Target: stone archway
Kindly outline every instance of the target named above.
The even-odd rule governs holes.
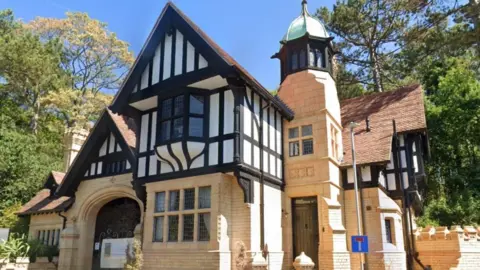
[[[111,257],[118,254],[113,254],[114,252],[119,253],[125,252],[126,247],[123,247],[116,251],[113,251],[114,247],[110,245],[115,242],[125,244],[125,239],[134,239],[135,229],[138,224],[139,224],[141,215],[139,205],[135,200],[128,198],[120,198],[111,201],[104,205],[97,214],[94,236],[94,246],[92,264],[92,270],[99,270],[103,268],[116,269],[123,269],[118,265],[107,267],[101,265],[102,250],[107,253],[105,246],[109,247],[108,254],[104,255]]]
[[[142,201],[137,198],[135,192],[131,186],[121,185],[113,185],[109,187],[101,189],[88,196],[83,202],[79,210],[76,225],[79,235],[77,264],[77,269],[88,270],[92,269],[93,253],[95,245],[95,234],[97,217],[103,207],[112,201],[119,199],[129,199],[136,202],[140,211],[140,225],[143,224],[144,212],[145,207]]]

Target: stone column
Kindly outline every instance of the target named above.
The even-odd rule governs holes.
[[[263,256],[261,252],[257,252],[255,256],[253,257],[252,266],[252,270],[267,270],[268,264]]]
[[[62,231],[60,241],[60,253],[58,265],[58,270],[70,270],[74,269],[78,249],[77,246],[77,241],[80,235],[74,227],[68,227]]]

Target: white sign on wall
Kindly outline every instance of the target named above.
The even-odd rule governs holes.
[[[133,254],[133,238],[122,238],[120,239],[103,239],[101,247],[101,265],[100,263],[101,268],[123,268],[127,258],[126,254],[126,250],[129,245],[129,250],[130,254]]]
[[[5,228],[0,228],[0,243],[4,242],[2,241],[7,241],[8,239],[9,233],[9,229]]]

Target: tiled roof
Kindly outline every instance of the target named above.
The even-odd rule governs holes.
[[[67,197],[54,198],[50,196],[51,189],[45,188],[40,191],[28,202],[24,205],[22,207],[17,213],[19,215],[37,214],[41,213],[60,212],[66,209],[72,204],[73,198]],[[65,174],[60,172],[52,171],[51,173],[57,185],[60,185],[62,182]]]
[[[126,142],[130,147],[135,148],[136,146],[136,136],[135,132],[136,128],[133,121],[129,121],[127,117],[117,114],[113,113],[110,109],[107,109],[108,112],[115,124],[118,128],[121,134],[124,138]]]
[[[65,177],[65,173],[61,172],[53,171],[51,172],[54,179],[57,185],[60,185],[63,181],[64,175]]]
[[[341,114],[343,130],[342,135],[343,140],[344,156],[343,166],[351,166],[352,162],[349,122],[355,122],[360,124],[355,130],[355,145],[357,164],[363,164],[387,162],[390,158],[393,129],[392,119],[396,121],[397,132],[402,133],[418,131],[424,131],[426,128],[426,122],[423,98],[423,92],[421,86],[417,85],[410,85],[412,86],[403,87],[394,91],[373,94],[346,100],[341,102]],[[366,132],[366,118],[369,117],[371,131]]]

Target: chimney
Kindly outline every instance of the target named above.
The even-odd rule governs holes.
[[[70,128],[66,130],[64,137],[64,171],[66,172],[75,159],[87,137],[89,132],[86,129]]]

